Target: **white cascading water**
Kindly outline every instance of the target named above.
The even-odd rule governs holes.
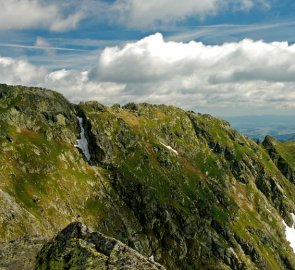
[[[88,142],[85,136],[85,131],[83,125],[83,118],[79,117],[77,117],[80,127],[81,132],[80,133],[80,139],[77,139],[76,144],[74,146],[80,149],[83,153],[87,160],[88,161],[90,161],[90,154],[88,146]]]
[[[292,212],[291,215],[293,220],[293,224],[290,228],[283,220],[284,227],[285,225],[285,230],[286,238],[290,243],[290,245],[292,248],[295,254],[295,225],[294,227],[295,223],[295,216]]]

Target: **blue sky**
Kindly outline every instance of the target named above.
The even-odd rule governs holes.
[[[164,103],[213,114],[217,116],[255,114],[294,114],[295,100],[295,45],[295,1],[287,0],[280,1],[276,0],[188,0],[184,1],[168,0],[121,0],[111,1],[89,0],[80,1],[76,0],[6,0],[0,11],[0,79],[2,83],[31,85],[51,88],[60,92],[74,102],[94,99],[106,104],[136,102]]]

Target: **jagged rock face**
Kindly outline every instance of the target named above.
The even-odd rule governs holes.
[[[293,221],[290,214],[295,212],[295,188],[288,172],[295,169],[294,157],[290,154],[294,146],[285,144],[279,150],[289,168],[287,174],[273,158],[266,144],[260,145],[234,131],[228,123],[209,116],[184,111],[171,106],[142,104],[129,104],[123,107],[117,105],[107,107],[95,102],[88,102],[73,106],[62,97],[50,91],[1,85],[0,90],[0,145],[3,150],[0,154],[0,192],[0,200],[6,203],[0,211],[0,238],[12,239],[25,234],[40,234],[50,236],[74,220],[79,220],[99,231],[121,241],[147,257],[152,256],[168,269],[295,269],[294,253],[286,240],[283,219],[290,227]],[[89,163],[80,151],[73,146],[80,132],[76,116],[82,117],[91,157]],[[12,109],[16,106],[20,107],[24,99],[26,109]],[[29,102],[36,94],[35,103],[31,106]],[[21,115],[12,120],[15,110]],[[62,114],[63,120],[51,120],[60,118]],[[51,112],[50,118],[45,111]]]
[[[35,269],[52,269],[56,270],[69,269],[92,269],[124,269],[135,270],[139,269],[148,270],[165,270],[165,268],[151,259],[146,258],[137,252],[116,239],[107,237],[99,232],[91,232],[84,224],[77,222],[71,224],[59,233],[53,240],[46,244],[38,254]]]
[[[77,119],[78,109],[58,93],[41,89],[0,85],[0,144],[1,148],[0,159],[0,200],[1,204],[0,213],[0,239],[7,240],[12,240],[24,235],[40,234],[49,236],[81,215],[90,217],[88,221],[91,225],[90,219],[94,219],[96,210],[86,206],[99,192],[98,181],[94,180],[96,172],[90,169],[84,158],[78,150],[73,147],[80,132]]]
[[[270,157],[284,176],[291,182],[295,185],[295,172],[294,167],[295,163],[294,154],[295,153],[294,148],[295,143],[290,142],[288,143],[284,143],[284,144],[279,142],[270,136],[266,136],[266,137],[262,143],[264,147],[268,152]]]

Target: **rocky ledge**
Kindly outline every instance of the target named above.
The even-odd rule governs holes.
[[[55,236],[53,240],[44,245],[42,249],[37,256],[35,269],[52,269],[56,270],[63,269],[125,269],[131,270],[135,269],[158,270],[165,270],[165,268],[158,263],[154,262],[152,258],[148,259],[116,239],[108,237],[98,232],[91,232],[90,229],[80,222],[73,222]]]

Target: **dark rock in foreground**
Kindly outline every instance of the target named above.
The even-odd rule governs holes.
[[[155,270],[159,269],[164,270],[164,267],[143,256],[136,251],[130,248],[121,242],[115,239],[107,237],[98,232],[92,232],[83,224],[79,222],[74,222],[59,233],[57,235],[54,239],[44,246],[37,256],[35,269],[52,269],[56,270],[61,269],[127,269],[131,270],[140,269]]]

